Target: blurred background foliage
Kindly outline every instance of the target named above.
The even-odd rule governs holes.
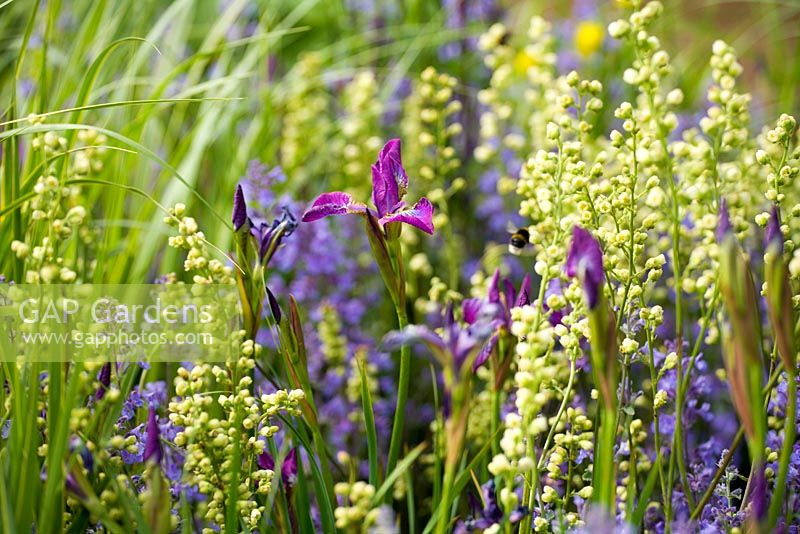
[[[559,64],[564,69],[578,68],[584,78],[617,79],[627,60],[604,35],[606,24],[620,14],[626,0],[587,2],[472,0],[247,0],[203,1],[7,0],[0,3],[0,101],[5,129],[20,117],[75,107],[82,85],[90,89],[81,104],[100,105],[77,114],[59,113],[47,118],[48,123],[79,121],[119,133],[126,141],[112,140],[134,153],[114,152],[101,173],[104,179],[141,188],[165,206],[184,201],[202,222],[215,214],[227,219],[233,189],[254,159],[271,168],[280,166],[289,179],[276,187],[300,202],[329,187],[360,188],[340,164],[341,140],[349,115],[374,113],[370,135],[386,138],[401,135],[398,114],[410,83],[429,64],[457,79],[456,93],[465,105],[465,135],[459,137],[462,174],[470,184],[477,116],[475,96],[489,79],[473,40],[494,21],[503,21],[510,30],[509,39],[524,45],[528,17],[540,13],[553,22],[559,36]],[[754,95],[754,124],[769,122],[781,111],[797,112],[800,95],[800,3],[796,0],[672,0],[657,30],[673,55],[678,86],[684,89],[686,113],[702,112],[711,42],[721,36],[736,46],[745,66],[745,85]],[[87,193],[96,201],[102,196],[103,212],[94,214],[106,227],[97,237],[108,245],[99,277],[106,281],[147,280],[178,265],[176,255],[163,249],[167,229],[155,204],[124,189],[94,188]],[[377,84],[372,96],[378,107],[346,101],[346,87],[357,72],[371,71]],[[229,230],[216,224],[209,238],[223,250],[228,248]],[[11,202],[9,163],[5,162],[3,206]],[[614,100],[622,99],[628,89],[610,84]],[[13,232],[2,232],[0,249],[7,251]],[[452,217],[469,217],[472,207],[465,197],[464,213]],[[34,182],[20,179],[21,194]],[[147,157],[140,147],[153,151]]]

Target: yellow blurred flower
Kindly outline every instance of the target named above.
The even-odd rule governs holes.
[[[605,30],[599,23],[591,21],[581,21],[577,27],[574,36],[574,44],[577,50],[583,57],[587,57],[598,51],[602,44],[605,34]]]
[[[518,52],[514,58],[513,63],[514,71],[519,75],[525,75],[530,67],[536,66],[539,63],[535,57],[524,49]]]

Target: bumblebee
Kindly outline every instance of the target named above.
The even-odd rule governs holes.
[[[511,254],[518,256],[523,254],[530,243],[530,234],[526,228],[522,228],[514,229],[513,227],[508,229],[511,234],[509,241],[508,249]]]
[[[506,30],[501,36],[498,41],[500,45],[504,46],[508,45],[511,39],[511,34],[510,32]]]

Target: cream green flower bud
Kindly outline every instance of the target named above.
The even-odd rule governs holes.
[[[616,39],[619,39],[626,35],[630,30],[630,24],[626,21],[620,19],[609,24],[608,28],[608,32],[610,36]]]

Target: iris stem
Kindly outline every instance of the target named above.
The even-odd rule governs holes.
[[[491,392],[492,398],[491,427],[492,443],[491,445],[493,457],[499,453],[499,446],[500,436],[497,431],[500,425],[500,392],[497,388],[493,388]]]
[[[397,400],[393,423],[388,457],[386,469],[386,477],[394,470],[399,457],[403,439],[403,431],[405,416],[405,409],[407,402],[410,375],[411,359],[410,348],[407,344],[400,347],[400,357],[399,374],[397,390]],[[403,308],[397,306],[396,311],[398,322],[398,326],[400,330],[404,329],[408,324],[407,314]],[[391,492],[387,493],[390,499]]]
[[[576,361],[574,358],[570,358],[570,371],[567,385],[563,392],[563,397],[562,402],[556,415],[555,420],[552,424],[543,446],[541,455],[537,464],[537,470],[541,470],[544,466],[546,454],[549,448],[551,441],[567,407],[576,374]]]
[[[489,359],[492,363],[491,412],[491,428],[492,444],[491,446],[493,457],[500,453],[500,435],[497,431],[500,426],[501,398],[501,392],[502,386],[499,379],[501,364],[499,360]],[[502,358],[511,357],[506,355],[506,343],[502,336],[498,342],[498,349],[497,354]]]
[[[784,431],[784,436],[779,463],[778,476],[776,480],[774,492],[769,510],[769,519],[767,531],[773,530],[780,516],[784,503],[785,486],[790,462],[796,435],[797,387],[796,372],[792,369],[787,369],[787,392],[788,400]]]
[[[429,364],[434,400],[434,406],[436,417],[433,435],[434,472],[433,483],[433,503],[440,502],[441,495],[442,469],[442,460],[441,445],[443,441],[441,438],[444,427],[444,423],[440,406],[436,371],[432,363]],[[432,508],[435,508],[435,503]]]
[[[611,516],[615,515],[616,487],[616,482],[614,474],[614,449],[616,434],[616,408],[606,405],[601,413],[597,457],[594,468],[597,470],[592,488],[597,494],[596,502],[601,504]]]
[[[445,476],[443,486],[442,500],[440,501],[438,521],[436,531],[437,534],[446,534],[448,525],[450,521],[450,508],[452,497],[452,490],[455,466],[446,465],[445,470]]]

